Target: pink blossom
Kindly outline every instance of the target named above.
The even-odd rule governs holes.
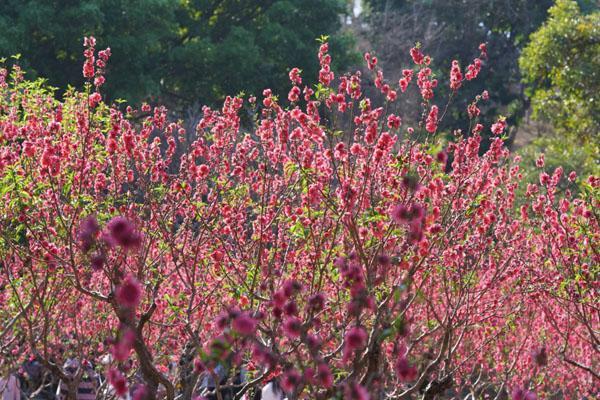
[[[302,377],[300,373],[294,369],[289,369],[283,373],[281,381],[281,385],[284,390],[289,393],[293,392],[296,388],[301,382]]]
[[[286,319],[283,325],[283,330],[287,337],[292,338],[292,339],[297,338],[300,336],[302,329],[302,324],[301,322],[298,318],[292,317]]]
[[[295,67],[291,69],[289,73],[289,77],[290,81],[296,85],[300,85],[302,84],[302,80],[300,76],[301,72],[302,71],[298,68]]]
[[[427,118],[426,125],[426,130],[430,133],[435,133],[437,129],[438,119],[438,107],[434,105],[435,106],[432,106]]]
[[[414,63],[418,65],[422,64],[424,60],[424,56],[420,49],[416,47],[412,47],[410,51],[410,54],[412,58]]]
[[[117,396],[122,397],[127,393],[127,382],[125,378],[120,371],[114,368],[111,368],[108,373],[107,376],[109,382],[114,389]]]
[[[345,347],[348,351],[352,351],[357,350],[363,348],[366,344],[367,337],[367,333],[365,329],[361,326],[352,326],[346,333],[344,340]]]
[[[91,108],[95,108],[99,103],[102,99],[102,98],[100,94],[101,93],[95,92],[89,96],[89,105]]]
[[[463,78],[458,61],[453,59],[452,64],[450,76],[450,88],[453,90],[457,90],[461,87]]]
[[[118,216],[111,219],[107,225],[110,240],[126,249],[131,248],[139,247],[141,243],[141,236],[135,229],[132,223],[124,217]]]
[[[121,283],[118,287],[116,291],[116,298],[118,302],[122,307],[134,309],[138,306],[141,300],[142,293],[142,289],[141,285],[137,279],[132,275],[128,275]]]
[[[505,118],[499,118],[497,122],[496,123],[492,125],[491,130],[493,134],[498,135],[502,134],[503,133],[505,128],[506,128],[506,123]]]
[[[254,334],[256,329],[257,321],[251,317],[246,313],[241,313],[233,319],[232,324],[232,328],[238,333],[242,335],[247,336]]]

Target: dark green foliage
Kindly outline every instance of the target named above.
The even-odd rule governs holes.
[[[336,35],[340,27],[339,14],[345,12],[345,3],[340,0],[268,0],[262,1],[230,0],[5,0],[0,3],[0,54],[6,56],[21,53],[20,63],[32,76],[44,76],[54,85],[65,90],[67,83],[82,84],[82,41],[84,35],[94,35],[98,40],[98,49],[110,46],[113,54],[108,64],[107,93],[111,99],[124,98],[133,103],[159,97],[173,106],[200,103],[216,104],[226,95],[243,91],[259,94],[268,85],[281,94],[287,94],[288,85],[286,71],[294,65],[304,69],[310,80],[316,75],[316,38],[324,34],[332,35],[333,59],[342,64],[349,61],[347,37]]]
[[[259,94],[265,87],[270,87],[281,96],[285,97],[290,86],[287,71],[294,66],[300,67],[307,82],[316,81],[318,63],[316,56],[317,43],[315,39],[323,34],[333,35],[331,39],[333,58],[338,65],[346,65],[350,60],[348,37],[336,34],[340,27],[340,14],[345,10],[344,3],[336,0],[291,0],[269,1],[190,1],[179,17],[182,27],[190,27],[182,34],[181,45],[174,49],[167,84],[167,90],[191,99],[200,94],[200,100],[209,102],[229,94],[235,94],[242,90],[248,93]]]
[[[550,9],[550,19],[537,31],[531,35],[531,41],[525,49],[520,59],[520,65],[523,72],[524,80],[528,85],[528,94],[531,96],[534,116],[549,121],[559,134],[575,138],[577,142],[582,143],[593,139],[598,145],[600,128],[600,40],[600,10],[586,15],[582,14],[576,2],[567,0],[558,0],[555,6]]]
[[[541,152],[546,154],[546,165],[551,169],[563,164],[566,171],[575,170],[581,178],[580,184],[590,175],[599,175],[600,168],[600,97],[600,10],[589,7],[580,9],[575,1],[565,0],[558,0],[550,10],[548,20],[532,35],[519,60],[523,75],[531,101],[534,118],[550,125],[546,133],[534,140],[521,151],[525,166],[530,167]],[[590,14],[584,14],[581,10],[588,10]],[[537,180],[528,176],[527,180]]]
[[[98,37],[98,48],[111,47],[113,55],[109,63],[107,89],[113,98],[122,97],[135,100],[160,93],[160,80],[166,65],[168,50],[176,36],[177,26],[174,12],[178,2],[174,0],[99,0],[95,1],[71,0],[5,0],[0,3],[0,55],[7,56],[19,53],[23,56],[19,62],[32,76],[44,76],[51,84],[64,89],[69,84],[82,84],[83,36],[92,35]]]

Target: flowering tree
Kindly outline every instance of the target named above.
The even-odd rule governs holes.
[[[289,399],[378,399],[433,398],[447,391],[474,395],[512,393],[514,400],[560,391],[569,397],[598,392],[598,214],[598,178],[588,178],[588,196],[575,199],[555,192],[563,170],[540,174],[540,186],[529,186],[526,200],[514,198],[521,176],[517,162],[503,145],[504,118],[487,128],[478,122],[479,104],[489,97],[485,91],[468,105],[469,129],[454,131],[454,141],[444,143],[435,135],[451,104],[435,104],[437,82],[420,47],[411,49],[412,64],[397,84],[387,83],[374,55],[364,55],[386,105],[375,109],[361,91],[361,74],[333,75],[326,41],[319,47],[319,86],[303,87],[300,69],[291,69],[287,108],[268,88],[259,100],[228,97],[221,110],[203,109],[203,117],[192,136],[177,122],[169,122],[164,107],[120,110],[104,104],[100,93],[110,49],[96,53],[94,38],[87,38],[83,73],[89,82],[84,92],[70,92],[61,103],[41,83],[24,81],[18,68],[1,74],[0,162],[1,270],[1,349],[18,359],[32,353],[66,383],[72,399],[82,373],[68,376],[62,368],[62,359],[71,355],[90,362],[108,353],[106,371],[112,395],[123,396],[142,377],[133,394],[136,399],[198,395],[199,376],[211,376],[216,384],[213,397],[221,400],[227,391],[241,398],[277,375]],[[414,80],[421,93],[423,110],[419,125],[404,128],[396,100]],[[478,75],[487,58],[486,45],[480,45],[480,53],[463,71],[458,60],[451,63],[449,84],[454,95]],[[244,106],[256,109],[252,130],[242,127],[239,114]],[[479,154],[484,128],[495,134],[486,153]],[[218,380],[217,367],[228,369],[231,380]],[[249,377],[242,382],[232,379],[243,368]]]

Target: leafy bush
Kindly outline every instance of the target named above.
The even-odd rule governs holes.
[[[528,90],[531,97],[534,116],[551,122],[557,131],[562,135],[572,137],[576,143],[592,142],[597,152],[600,145],[597,134],[600,130],[600,100],[597,95],[600,89],[600,9],[586,15],[581,12],[576,2],[569,0],[558,0],[549,11],[549,18],[542,27],[531,35],[531,41],[525,48],[519,62],[525,81],[529,86]]]

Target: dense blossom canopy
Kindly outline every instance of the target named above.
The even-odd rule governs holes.
[[[435,134],[450,105],[440,103],[435,94],[437,85],[448,85],[458,94],[488,61],[482,45],[462,76],[460,60],[452,63],[449,82],[438,80],[429,68],[430,58],[417,46],[411,52],[412,60],[399,83],[387,82],[373,55],[364,56],[386,105],[375,109],[361,91],[361,73],[334,76],[327,42],[318,51],[320,85],[303,88],[300,70],[291,70],[290,108],[283,108],[269,89],[259,98],[228,97],[220,110],[205,108],[195,132],[188,132],[177,122],[169,121],[164,107],[120,110],[102,103],[100,88],[109,50],[96,55],[95,40],[87,39],[84,72],[89,82],[84,92],[71,92],[60,102],[41,83],[24,81],[18,68],[0,74],[0,347],[11,364],[35,355],[55,374],[71,383],[60,362],[66,355],[92,360],[109,353],[109,362],[102,367],[115,393],[124,395],[138,370],[146,384],[133,397],[192,397],[200,374],[215,376],[216,367],[247,371],[248,379],[237,386],[239,398],[277,376],[289,399],[378,399],[431,398],[448,390],[463,394],[510,393],[513,399],[530,399],[559,391],[571,399],[599,391],[598,224],[599,178],[569,176],[568,182],[585,179],[589,190],[577,198],[556,188],[569,171],[545,171],[543,156],[538,161],[540,184],[527,187],[525,199],[514,198],[522,176],[517,161],[503,145],[504,118],[487,128],[478,122],[477,103],[487,101],[487,92],[472,99],[468,131],[454,130],[452,141],[445,143]],[[419,125],[405,127],[396,100],[411,83],[421,88],[423,110]],[[255,116],[252,127],[242,127],[240,115],[245,106]],[[494,133],[486,152],[481,154],[483,130]]]

